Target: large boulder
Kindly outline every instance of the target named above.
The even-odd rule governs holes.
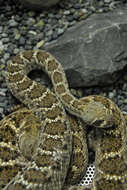
[[[60,0],[19,0],[20,3],[25,7],[29,8],[31,10],[41,10],[41,9],[50,7],[58,3]]]
[[[89,17],[88,19],[81,22],[66,31],[60,38],[53,42],[49,44],[45,44],[45,49],[54,55],[61,63],[66,73],[69,83],[70,87],[81,87],[98,85],[102,86],[111,84],[117,80],[121,76],[124,69],[127,68],[127,9],[116,9],[115,11],[101,14],[95,14]]]

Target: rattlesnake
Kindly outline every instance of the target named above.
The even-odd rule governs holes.
[[[2,120],[1,123],[0,146],[3,153],[0,153],[1,170],[3,175],[0,175],[0,184],[4,190],[23,189],[59,190],[63,189],[76,190],[82,189],[87,190],[112,190],[127,189],[127,155],[126,124],[124,116],[117,106],[109,99],[99,96],[89,96],[81,99],[77,99],[73,96],[70,93],[65,75],[60,63],[50,54],[44,51],[37,50],[35,51],[26,51],[19,54],[9,63],[6,75],[8,87],[9,87],[13,95],[17,98],[31,110],[25,108],[10,115]],[[72,157],[72,168],[68,171],[70,160],[72,153],[72,136],[79,132],[77,123],[73,134],[70,124],[78,120],[77,118],[70,122],[65,112],[65,108],[70,113],[78,117],[81,124],[83,122],[89,126],[99,127],[102,133],[97,141],[96,152],[96,170],[93,184],[89,187],[72,186],[70,179],[70,184],[66,177],[71,172],[72,177],[77,175],[79,161]],[[48,74],[53,84],[55,94],[39,84],[31,80],[27,76],[28,73],[35,68],[41,68]],[[81,137],[77,135],[77,141],[75,141],[75,146],[78,145],[83,148],[79,150],[82,160],[82,165],[87,163],[87,159],[88,153],[85,145],[83,147],[83,135]],[[34,126],[29,120],[29,115],[30,113]],[[6,185],[2,182],[6,180]],[[8,178],[4,179],[7,174]],[[83,129],[79,131],[83,133]]]

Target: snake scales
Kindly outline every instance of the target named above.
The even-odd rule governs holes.
[[[109,99],[99,96],[89,96],[81,99],[77,99],[70,93],[65,75],[60,63],[50,54],[44,51],[37,50],[35,51],[26,51],[16,55],[8,65],[6,76],[7,84],[13,95],[23,103],[27,107],[16,111],[3,119],[0,124],[0,189],[7,190],[20,190],[27,189],[34,190],[38,189],[43,190],[63,190],[67,189],[72,190],[121,190],[127,190],[127,150],[126,127],[126,120],[119,108]],[[86,169],[88,157],[85,128],[83,129],[83,122],[89,126],[100,128],[102,133],[98,139],[95,147],[96,153],[96,167],[95,176],[92,185],[88,187],[82,187],[74,185],[84,173]],[[53,84],[55,94],[43,86],[28,78],[27,74],[32,70],[38,68],[43,69],[49,76]],[[66,114],[65,109],[70,113],[71,114]]]

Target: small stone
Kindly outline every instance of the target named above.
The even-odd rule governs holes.
[[[5,68],[5,64],[0,64],[0,70],[6,69]]]
[[[126,97],[123,101],[123,103],[127,104],[127,99]]]
[[[29,11],[28,14],[29,17],[34,17],[35,16],[35,12],[33,11]]]
[[[64,33],[64,29],[62,28],[58,28],[57,32],[59,36],[60,35]]]
[[[0,114],[3,114],[4,109],[0,107]]]
[[[37,41],[42,41],[40,40],[44,39],[44,33],[40,32],[42,33],[40,33],[37,35],[36,36]]]
[[[44,26],[44,22],[45,21],[41,20],[35,25],[39,27],[40,27]]]
[[[75,15],[74,13],[73,18],[77,20],[79,17],[79,12],[75,12]]]
[[[104,6],[104,2],[102,1],[100,1],[98,2],[99,6],[100,7]]]
[[[21,51],[17,48],[14,49],[14,54],[20,53],[18,52]]]
[[[28,33],[33,35],[37,35],[38,34],[34,31],[30,30]]]
[[[5,38],[9,36],[7,34],[3,32],[1,35],[1,37]]]
[[[74,20],[68,24],[70,25],[68,26],[72,26],[77,23],[76,22],[75,20]]]
[[[127,105],[124,105],[124,109],[123,107],[124,113],[125,111],[127,115]]]
[[[6,93],[1,91],[0,92],[0,96],[4,96],[5,98],[6,94]]]
[[[0,57],[2,57],[4,53],[5,52],[0,50]]]
[[[77,9],[79,9],[81,7],[80,3],[78,3],[73,6]]]
[[[36,47],[39,48],[43,46],[45,42],[46,41],[42,40],[41,41],[37,43]]]
[[[81,9],[81,12],[84,13],[88,13],[88,10],[84,8],[85,9]]]
[[[25,41],[26,41],[24,37],[21,37],[19,41],[20,45],[25,45]]]
[[[3,58],[0,60],[1,64],[5,64],[5,60]]]
[[[50,13],[48,15],[49,18],[54,18],[54,14]]]
[[[8,38],[4,38],[2,39],[3,43],[5,43],[9,42],[10,39]]]
[[[14,44],[8,46],[8,53],[12,54],[14,50],[15,46],[12,45]]]
[[[73,16],[71,15],[67,17],[67,19],[69,22],[69,23],[73,21]]]
[[[6,93],[7,93],[8,89],[7,91],[7,88],[1,88],[1,92]]]
[[[63,16],[61,14],[57,14],[56,16],[55,14],[56,19],[59,19]]]
[[[113,1],[111,0],[104,0],[105,3],[109,3]]]
[[[5,102],[0,102],[0,108],[2,108],[3,106],[3,109],[6,105],[7,107],[7,101],[3,101]]]
[[[64,15],[69,15],[70,13],[70,11],[68,10],[66,11],[64,11]]]
[[[127,90],[127,83],[124,83],[122,89],[123,90]],[[124,75],[124,77],[125,77],[125,76]],[[125,79],[124,78],[124,80],[125,80]]]
[[[2,41],[0,41],[0,51],[3,51],[4,50],[4,46]]]
[[[10,58],[10,54],[9,53],[5,53],[4,55],[4,59],[7,60]]]
[[[34,23],[35,25],[35,19],[30,17],[30,19],[29,17],[26,23],[28,26],[33,26]]]
[[[14,40],[19,40],[21,36],[21,34],[20,33],[16,33],[14,38],[16,39]]]
[[[113,92],[109,92],[108,96],[111,100],[114,96],[114,93]]]
[[[53,34],[53,30],[48,30],[50,31],[46,32],[46,36],[51,36]]]
[[[52,39],[55,40],[56,40],[58,35],[56,31],[52,34]]]
[[[3,27],[1,25],[0,27],[0,33],[4,32],[3,31]]]
[[[10,21],[9,19],[9,25],[10,27],[14,27],[18,26],[18,24],[15,20],[11,19]]]

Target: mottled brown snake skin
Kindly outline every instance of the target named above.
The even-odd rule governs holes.
[[[6,75],[7,84],[13,95],[23,103],[25,107],[12,113],[3,119],[0,123],[0,190],[21,190],[25,189],[32,190],[117,190],[127,190],[127,143],[126,120],[119,108],[110,100],[101,96],[90,96],[79,99],[75,98],[70,92],[65,74],[60,63],[50,54],[44,51],[38,50],[32,51],[25,51],[17,55],[9,62]],[[86,125],[90,127],[96,127],[101,131],[101,135],[98,137],[95,148],[96,156],[96,169],[94,179],[91,186],[86,187],[74,185],[86,171],[88,156],[86,141]],[[52,82],[55,93],[28,78],[28,72],[37,68],[41,69],[48,74]],[[66,111],[70,112],[67,115]]]

